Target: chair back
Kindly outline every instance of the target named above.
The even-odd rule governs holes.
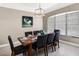
[[[55,34],[53,33],[49,33],[51,34],[48,34],[47,40],[47,44],[49,44],[53,43],[54,37]]]
[[[41,35],[45,35],[44,31],[42,29],[41,34]]]
[[[60,32],[60,30],[54,30],[55,36],[54,37],[54,41],[59,40]]]
[[[38,35],[38,31],[33,31],[33,32],[35,36]]]
[[[9,34],[8,38],[11,50],[13,51],[14,47],[11,36]]]
[[[28,35],[32,35],[32,31],[30,32],[25,32],[25,36],[27,37]]]
[[[43,35],[44,35],[44,34],[43,30],[38,30],[40,31],[36,31],[32,32],[35,34],[33,35],[40,35],[38,34]]]
[[[38,36],[37,41],[37,47],[40,48],[45,46],[47,41],[47,35],[41,35],[43,36]]]
[[[59,29],[55,29],[54,32],[56,33],[60,33],[60,30]]]

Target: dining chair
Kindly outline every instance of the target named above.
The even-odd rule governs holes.
[[[58,45],[58,49],[60,47],[59,44],[59,42],[60,30],[55,29],[54,32],[55,33],[54,40],[54,45]]]
[[[42,29],[41,31],[41,35],[45,35],[44,31]]]
[[[37,36],[35,35],[40,35],[42,34],[38,31],[33,31],[34,35]]]
[[[47,51],[48,53],[48,47],[52,47],[52,52],[53,52],[55,48],[53,44],[54,35],[56,35],[54,33],[50,33],[49,35],[48,33],[47,40],[47,46],[46,44]],[[53,48],[54,48],[54,49],[53,50]]]
[[[10,46],[12,52],[11,55],[13,56],[23,53],[23,55],[26,55],[26,51],[27,51],[26,47],[25,47],[21,45],[14,47],[11,36],[9,34],[8,38]]]
[[[47,39],[47,35],[42,35],[44,36],[39,36],[38,35],[37,40],[32,46],[32,48],[36,51],[36,55],[38,55],[38,50],[41,50],[43,48],[45,55],[46,57],[47,53],[46,46]]]
[[[37,31],[33,31],[34,35],[40,35],[38,34],[43,35],[44,35],[44,34],[43,30],[39,30]]]
[[[32,35],[32,31],[28,32],[25,32],[25,36],[28,37],[26,36]]]

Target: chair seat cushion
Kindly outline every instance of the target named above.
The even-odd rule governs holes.
[[[16,46],[14,49],[15,53],[18,54],[24,52],[28,51],[27,50],[27,47],[22,45],[18,45],[20,46]]]
[[[47,41],[47,45],[53,44],[53,42],[51,41]]]
[[[32,44],[32,48],[36,50],[37,48],[39,49],[44,47],[44,45],[42,46],[37,47],[39,46],[37,46],[37,42],[36,42]]]
[[[32,44],[32,48],[35,49],[37,48],[37,42],[36,42]]]

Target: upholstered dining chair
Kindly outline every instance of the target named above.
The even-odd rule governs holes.
[[[38,51],[41,50],[42,47],[43,49],[46,57],[47,53],[46,46],[47,39],[47,35],[45,35],[41,36],[43,35],[37,37],[37,41],[32,45],[34,46],[32,46],[35,51],[36,51],[36,55],[38,55]]]
[[[28,37],[26,36],[32,35],[32,31],[28,32],[25,32],[25,36]]]
[[[8,38],[10,46],[12,52],[11,55],[13,56],[23,53],[23,55],[26,55],[26,51],[28,50],[25,49],[27,48],[21,45],[14,47],[11,36],[9,34]]]
[[[60,30],[56,29],[54,31],[55,34],[54,39],[54,45],[58,45],[58,49],[60,47],[59,44],[59,40],[60,34]]]
[[[36,36],[37,35],[41,35],[40,31],[33,31],[34,35]]]
[[[56,35],[53,33],[48,34],[48,36],[47,36],[47,45],[46,46],[47,46],[47,50],[48,50],[48,47],[52,47],[52,53],[55,48],[53,44],[54,35]],[[54,48],[54,49],[53,48]],[[48,51],[47,51],[48,52]]]
[[[38,34],[43,35],[44,35],[44,34],[43,30],[39,30],[37,31],[33,31],[34,35],[40,35]]]

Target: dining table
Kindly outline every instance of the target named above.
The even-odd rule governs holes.
[[[32,56],[32,44],[37,41],[37,36],[32,36],[28,37],[22,37],[18,39],[23,46],[28,46],[28,56]]]

